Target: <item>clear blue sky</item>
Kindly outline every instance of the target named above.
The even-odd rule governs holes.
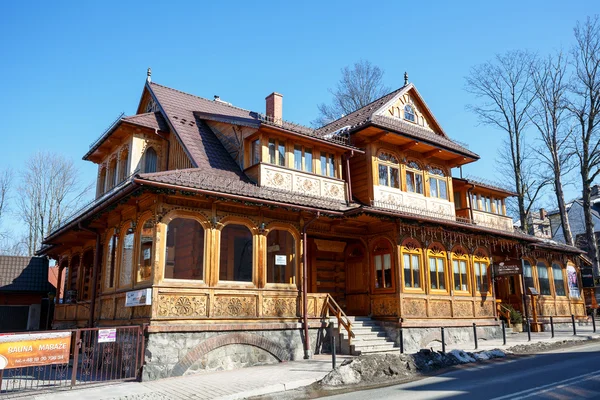
[[[472,100],[464,90],[464,78],[471,67],[510,49],[527,49],[543,54],[561,46],[568,48],[572,42],[572,29],[577,21],[600,12],[600,2],[592,0],[572,1],[474,1],[366,2],[362,1],[242,2],[163,1],[41,2],[4,1],[0,6],[0,107],[2,118],[0,148],[5,149],[0,166],[17,168],[33,152],[45,149],[63,153],[76,160],[87,183],[95,179],[96,167],[80,158],[120,112],[134,114],[143,86],[147,67],[151,65],[155,82],[208,98],[216,94],[240,107],[263,112],[265,96],[274,90],[284,94],[284,119],[307,124],[317,115],[316,103],[329,100],[328,88],[334,86],[340,75],[340,68],[364,57],[385,70],[385,81],[392,89],[402,85],[405,70],[409,75],[448,134],[470,145],[483,159],[465,170],[486,178],[499,179],[495,172],[495,161],[502,134],[492,128],[479,126],[474,116],[464,109]]]

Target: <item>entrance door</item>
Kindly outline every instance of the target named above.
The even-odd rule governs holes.
[[[348,315],[365,316],[370,314],[369,278],[368,255],[363,242],[355,241],[357,242],[350,242],[347,247],[345,253],[346,281],[346,312]]]

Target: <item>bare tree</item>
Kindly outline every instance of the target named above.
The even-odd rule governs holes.
[[[13,173],[12,169],[8,168],[0,171],[0,223],[8,210],[8,204],[13,181]]]
[[[498,128],[508,134],[507,158],[510,168],[510,173],[513,179],[517,200],[518,213],[522,229],[528,232],[527,213],[528,208],[526,204],[528,197],[537,196],[542,188],[541,183],[534,187],[534,183],[528,182],[525,175],[527,158],[525,141],[525,131],[529,123],[528,113],[533,101],[531,70],[534,56],[527,52],[521,51],[510,51],[501,55],[496,55],[496,59],[471,68],[470,74],[466,79],[466,90],[480,100],[480,104],[467,107],[478,116],[481,123]]]
[[[40,246],[43,238],[62,224],[65,219],[81,202],[84,196],[88,193],[91,186],[82,188],[79,178],[79,173],[72,160],[67,159],[58,154],[46,152],[40,152],[31,156],[25,164],[25,168],[21,174],[21,182],[18,200],[19,214],[25,225],[27,232],[27,249],[29,255],[33,255]]]
[[[585,236],[588,251],[597,275],[600,274],[598,247],[594,234],[594,227],[591,206],[591,187],[594,180],[600,173],[600,137],[599,133],[600,115],[600,23],[599,16],[593,18],[588,18],[585,24],[578,23],[574,29],[574,34],[576,41],[572,51],[574,71],[574,76],[572,84],[572,100],[569,106],[577,123],[577,132],[573,135],[574,143],[574,151],[577,158],[582,185],[583,207],[586,231]]]
[[[372,65],[368,60],[360,60],[351,67],[347,66],[341,70],[342,76],[335,89],[328,89],[333,96],[332,103],[329,105],[323,103],[318,105],[319,115],[312,123],[313,126],[319,127],[338,119],[359,109],[388,93],[390,89],[384,85],[383,81],[384,71],[377,66]]]
[[[543,145],[541,150],[537,151],[538,159],[546,168],[539,169],[541,176],[552,182],[557,203],[565,242],[570,245],[574,245],[573,238],[567,214],[562,181],[563,175],[572,169],[569,145],[570,132],[567,126],[568,120],[567,100],[568,90],[568,83],[566,75],[567,60],[560,51],[556,56],[551,56],[536,63],[532,71],[534,95],[535,100],[530,110],[530,118],[540,135]]]

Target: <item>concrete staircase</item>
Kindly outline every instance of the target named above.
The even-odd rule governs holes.
[[[368,317],[359,317],[347,316],[348,320],[352,323],[352,330],[355,336],[352,340],[349,352],[353,355],[392,352],[396,352],[400,350],[391,339],[387,335],[385,331],[378,322]],[[346,342],[345,346],[347,349],[347,338],[344,338]],[[341,333],[345,333],[344,328]]]

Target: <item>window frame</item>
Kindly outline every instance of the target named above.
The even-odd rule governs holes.
[[[567,279],[565,279],[566,271],[558,261],[553,261],[551,266],[550,268],[552,271],[552,281],[553,291],[554,297],[563,297],[568,298],[568,292]],[[562,279],[563,289],[563,294],[559,295],[556,290],[556,281],[554,273],[555,267],[556,266],[560,270]]]
[[[264,288],[271,288],[292,289],[296,290],[301,287],[300,270],[301,257],[300,240],[301,240],[300,235],[294,227],[286,224],[274,222],[267,226],[263,234],[265,242],[264,251],[265,255],[264,272]],[[292,235],[294,241],[295,273],[294,283],[280,283],[268,282],[268,262],[266,261],[268,256],[268,234],[275,230],[284,231]],[[232,282],[230,281],[219,281],[222,282]]]
[[[129,220],[124,222],[121,226],[119,233],[118,266],[115,276],[117,280],[116,284],[116,288],[120,290],[123,289],[131,289],[134,284],[134,274],[136,262],[136,253],[137,249],[136,245],[137,237],[137,228],[133,220]],[[123,262],[124,248],[125,243],[124,239],[130,229],[132,230],[133,238],[133,244],[131,261],[131,265],[130,280],[128,284],[121,284],[121,270],[123,266]]]
[[[475,296],[491,296],[492,292],[492,284],[490,271],[491,265],[491,260],[487,252],[481,249],[478,249],[473,256],[472,264],[473,274],[472,274],[474,279],[472,287],[474,297]],[[483,283],[482,279],[477,278],[482,276],[480,266],[485,263],[485,267],[487,282],[487,292],[484,292],[478,289],[478,284]],[[479,267],[476,265],[479,264]]]
[[[320,156],[319,158],[321,166],[320,175],[326,177],[333,178],[337,178],[336,159],[335,161],[336,155],[333,153],[329,153],[324,150],[319,150]],[[323,160],[325,157],[325,164],[323,164]],[[325,168],[325,174],[322,173]]]
[[[414,106],[408,103],[406,103],[403,108],[403,119],[412,123],[417,123],[416,119],[416,115]]]
[[[450,289],[448,283],[448,262],[447,253],[444,247],[439,243],[432,243],[427,250],[427,280],[429,292],[433,294],[448,294]],[[433,288],[433,283],[431,280],[431,260],[434,260],[436,270],[435,274],[437,279],[438,288]],[[444,289],[439,289],[440,275],[443,277]],[[438,259],[443,263],[443,270],[441,273],[438,269]]]
[[[164,234],[163,238],[160,242],[161,265],[159,266],[160,276],[160,280],[166,282],[184,282],[188,286],[198,286],[203,287],[209,285],[207,273],[209,269],[207,264],[210,260],[211,243],[210,239],[211,224],[201,214],[179,210],[174,210],[166,215],[159,224],[163,225],[161,230]],[[167,262],[166,254],[167,248],[167,244],[168,226],[171,221],[178,218],[195,220],[201,225],[204,230],[204,236],[203,243],[204,247],[203,258],[203,265],[202,280],[171,278],[166,278],[165,273]],[[157,226],[155,226],[155,237],[157,234]],[[156,242],[152,245],[156,246]]]
[[[408,160],[405,165],[405,169],[404,178],[406,186],[406,192],[411,193],[417,194],[425,196],[425,178],[423,169],[421,163],[415,160]],[[415,191],[409,190],[408,181],[409,183],[408,174],[412,174],[413,178],[413,183]],[[420,176],[421,184],[421,192],[416,191],[417,185],[417,176]],[[412,164],[416,165],[418,168],[410,165]]]
[[[529,259],[524,259],[526,258],[522,259],[523,269],[523,285],[527,285],[527,279],[531,279],[532,287],[538,290],[536,279],[533,272],[534,268],[534,263]],[[529,266],[530,270],[530,277],[525,276],[526,267],[526,263]],[[523,289],[525,295],[529,295],[528,291],[528,287],[531,287],[529,286],[525,286]]]
[[[401,171],[399,157],[395,154],[388,151],[382,150],[377,153],[377,182],[378,186],[383,186],[388,188],[401,190],[402,186]],[[397,173],[398,185],[397,187],[391,185],[391,181],[392,169],[395,169]],[[385,184],[381,185],[381,178],[379,172],[381,167],[385,167],[387,172],[386,173],[386,180]],[[396,162],[389,160],[383,160],[382,157],[387,156],[391,159],[395,160]]]
[[[258,230],[252,222],[242,217],[224,217],[218,224],[216,231],[216,242],[214,247],[216,252],[216,257],[214,257],[216,264],[216,270],[214,280],[214,287],[245,288],[258,288],[258,262],[257,258],[258,254]],[[250,232],[252,236],[252,278],[249,282],[229,280],[220,280],[221,250],[222,230],[229,225],[238,225],[245,226]]]
[[[154,275],[154,267],[156,244],[157,235],[156,222],[151,214],[148,214],[140,218],[136,228],[136,236],[135,240],[136,246],[136,255],[137,259],[135,265],[134,278],[135,276],[134,284],[135,286],[144,285],[153,281]],[[148,278],[144,279],[139,279],[141,265],[143,260],[141,256],[142,244],[141,242],[142,238],[142,233],[144,226],[147,222],[152,222],[153,227],[152,238],[152,245],[150,249],[150,274]],[[165,234],[166,236],[166,229]]]
[[[248,166],[252,166],[260,164],[262,160],[262,149],[261,140],[260,138],[256,138],[250,141],[250,165]]]
[[[455,247],[450,253],[450,261],[452,265],[452,293],[456,295],[471,296],[472,291],[470,265],[468,253],[464,248],[460,247]],[[457,289],[456,288],[454,265],[455,260],[458,264],[459,270],[459,276],[460,274],[460,262],[463,261],[465,262],[466,272],[465,271],[466,281],[467,290]]]
[[[286,167],[288,158],[287,153],[286,141],[278,138],[268,138],[267,149],[269,155],[268,164],[284,167]],[[283,146],[283,162],[281,165],[279,162],[281,159],[282,154],[281,153],[281,149]],[[273,142],[273,154],[271,154],[271,145]],[[272,162],[272,158],[274,161],[276,162]]]
[[[548,263],[543,259],[538,259],[535,266],[536,271],[537,285],[538,291],[540,296],[553,296],[552,284],[550,280],[551,275],[553,281],[553,275],[550,274]],[[546,273],[547,285],[547,293],[543,293],[542,286],[542,282],[540,278],[540,271],[543,267]]]
[[[151,173],[160,172],[159,163],[159,156],[158,152],[155,147],[151,145],[146,148],[144,152],[143,163],[144,169],[143,173]],[[155,170],[153,171],[148,171],[148,153],[151,149],[154,154],[155,158]]]
[[[418,293],[425,294],[427,284],[424,276],[423,249],[419,242],[411,238],[404,241],[401,246],[402,280],[401,285],[404,292]],[[420,287],[414,287],[413,272],[413,264],[412,266],[413,255],[419,260],[419,281]],[[411,280],[412,286],[406,286],[406,280],[405,271],[406,273],[404,258],[405,254],[409,256],[410,265],[408,270],[411,272]]]
[[[430,166],[428,170],[429,186],[429,197],[436,198],[442,200],[450,201],[449,187],[448,176],[447,172],[442,167],[434,166]],[[440,183],[442,180],[445,184],[445,191],[446,197],[440,197]],[[437,195],[435,196],[432,195],[431,186],[434,181],[435,184]],[[441,174],[437,173],[438,170]]]
[[[293,169],[300,171],[305,173],[316,174],[315,169],[315,154],[316,152],[315,147],[310,146],[306,146],[303,144],[294,144],[293,151],[293,159],[294,157]],[[310,149],[311,159],[311,164],[310,162],[311,169],[309,172],[306,168],[306,151]],[[296,149],[300,147],[300,168],[297,168],[297,164]]]
[[[371,255],[370,255],[373,274],[374,279],[372,285],[374,291],[378,293],[395,292],[396,288],[395,265],[395,254],[397,254],[394,250],[395,246],[388,238],[377,238],[374,242],[371,248]],[[381,256],[382,264],[382,277],[385,284],[381,287],[376,287],[377,277],[376,263],[375,259],[377,256]],[[385,277],[384,258],[389,253],[390,261],[390,287],[385,286],[386,281]],[[385,245],[381,247],[377,247],[381,244]]]
[[[119,256],[120,238],[117,229],[113,227],[108,229],[106,234],[104,251],[105,255],[103,262],[104,263],[103,274],[102,291],[103,293],[115,291],[117,286],[115,280],[117,273],[119,261]],[[111,286],[108,285],[108,275],[112,275]],[[113,244],[110,244],[111,240]]]

